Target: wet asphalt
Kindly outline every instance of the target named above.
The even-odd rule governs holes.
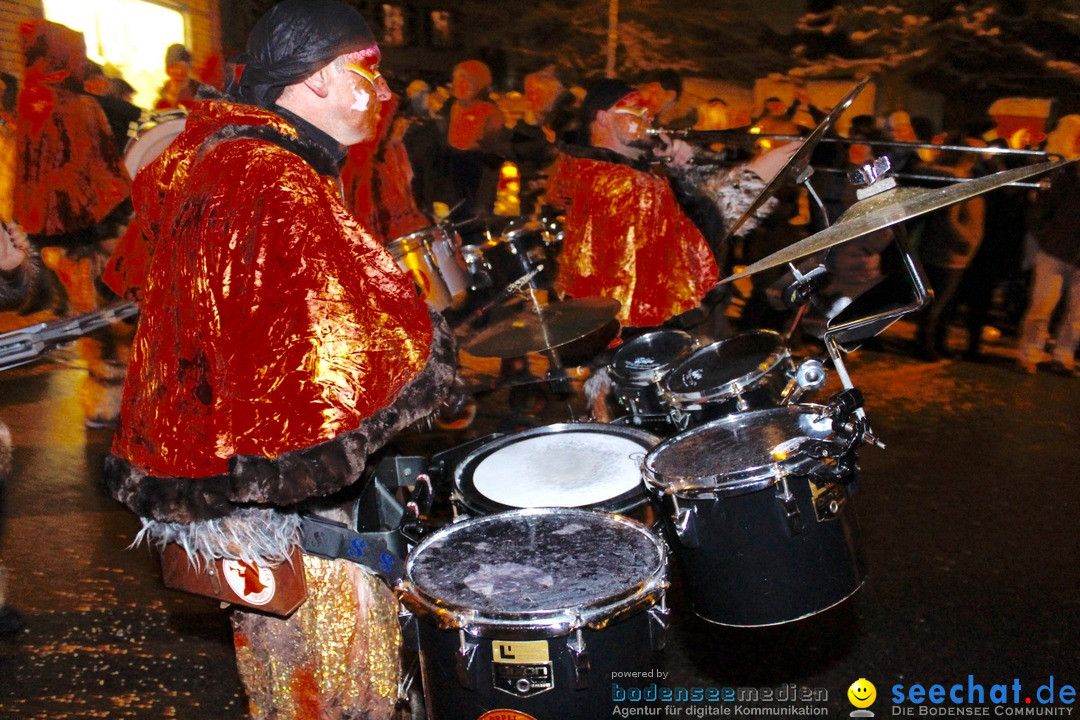
[[[920,707],[895,701],[894,686],[976,684],[1020,684],[1019,704],[1053,679],[1056,688],[1080,685],[1080,542],[1077,524],[1080,441],[1080,381],[1043,372],[1029,377],[1014,371],[1008,339],[992,346],[984,362],[918,362],[906,353],[904,322],[886,332],[882,349],[848,356],[847,368],[865,396],[867,416],[886,449],[867,446],[858,451],[860,474],[854,498],[869,576],[853,598],[811,618],[770,628],[736,629],[707,624],[690,613],[676,568],[668,601],[673,622],[659,665],[668,687],[770,689],[774,692],[825,692],[809,705],[832,717],[846,717],[853,708],[845,691],[858,678],[870,679],[879,693],[871,710],[881,717]],[[214,602],[166,590],[148,550],[128,548],[138,527],[135,518],[104,495],[100,487],[102,458],[112,440],[110,431],[84,428],[75,389],[86,371],[73,350],[61,350],[30,366],[0,373],[0,415],[13,431],[15,470],[6,490],[1,558],[9,573],[8,602],[26,618],[25,631],[0,639],[0,718],[56,720],[71,718],[244,718],[246,706],[233,663],[227,616]],[[483,434],[506,418],[505,390],[483,396],[476,421],[466,431],[411,429],[394,443],[404,452],[437,452]],[[568,421],[579,409],[548,397],[541,422]],[[700,712],[718,714],[735,706],[705,702]],[[675,705],[666,716],[692,717],[689,704]]]

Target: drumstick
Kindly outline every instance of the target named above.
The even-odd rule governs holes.
[[[460,327],[466,324],[473,325],[481,319],[496,306],[518,291],[532,280],[536,275],[542,271],[544,266],[541,264],[520,278],[512,282],[505,288],[498,293],[489,301],[479,308],[455,327]]]

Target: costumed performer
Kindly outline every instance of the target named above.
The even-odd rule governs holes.
[[[138,175],[134,188],[136,220],[152,249],[121,419],[104,473],[109,492],[143,520],[139,541],[177,542],[200,564],[224,558],[280,569],[299,544],[298,504],[330,495],[358,480],[369,455],[405,426],[435,409],[454,376],[455,351],[451,332],[438,314],[429,311],[387,251],[347,210],[340,195],[338,171],[348,146],[373,140],[389,89],[379,71],[380,51],[366,22],[356,10],[336,0],[284,0],[259,19],[249,37],[238,87],[239,102],[207,100],[192,109],[182,134]],[[232,614],[237,665],[253,718],[389,718],[394,710],[400,668],[397,605],[388,588],[357,563],[301,555],[309,597],[287,620],[238,608]]]

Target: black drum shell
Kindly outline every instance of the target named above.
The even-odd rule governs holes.
[[[535,229],[514,229],[481,245],[480,250],[497,289],[505,287],[543,264],[543,269],[529,284],[538,289],[552,289],[556,273],[556,252],[554,247],[547,242],[546,236],[542,231]]]
[[[481,637],[469,675],[473,689],[465,688],[459,680],[455,664],[460,645],[459,633],[454,630],[441,630],[428,623],[419,622],[421,666],[427,708],[430,720],[475,720],[491,709],[511,709],[539,718],[557,718],[561,720],[593,720],[610,716],[612,712],[612,691],[613,673],[649,671],[661,666],[648,612],[642,611],[599,630],[583,629],[582,636],[589,654],[589,682],[586,688],[574,689],[575,672],[567,641],[571,636],[546,636],[537,631],[510,640],[547,640],[552,664],[553,688],[532,697],[519,697],[495,688],[493,680],[493,640]],[[641,679],[631,679],[622,686],[641,684]]]
[[[794,406],[762,410],[718,420],[669,439],[651,451],[645,462],[646,486],[655,503],[684,587],[684,594],[695,614],[715,624],[744,627],[768,626],[791,622],[825,611],[854,594],[864,584],[867,573],[855,509],[849,489],[855,471],[852,450],[846,471],[836,474],[837,464],[800,461],[791,465],[781,483],[780,473],[770,474],[766,463],[729,468],[730,478],[705,478],[697,488],[690,477],[673,478],[669,482],[650,469],[659,455],[694,436],[707,439],[713,430],[740,423],[768,424],[772,417],[790,418],[821,412],[820,406]],[[789,511],[778,496],[786,484],[802,526],[797,529],[789,519]],[[715,487],[715,492],[702,492],[702,488]]]
[[[694,511],[699,547],[689,547],[681,540],[672,517],[672,499],[658,498],[662,524],[693,612],[705,620],[721,625],[745,627],[769,626],[796,621],[834,607],[858,591],[868,576],[852,499],[841,482],[833,491],[843,493],[843,505],[839,516],[820,523],[815,518],[808,477],[788,477],[788,483],[806,527],[799,533],[791,532],[773,488],[737,496],[712,499],[678,499],[679,507]]]
[[[667,547],[649,528],[627,518],[576,509],[533,508],[462,520],[427,537],[412,551],[396,593],[412,617],[406,624],[406,641],[417,639],[429,716],[439,720],[474,720],[492,709],[518,710],[533,717],[587,720],[610,715],[613,673],[655,670],[666,626]],[[520,671],[539,670],[553,681],[545,688],[531,684],[506,690],[497,686],[496,665],[509,665]],[[517,642],[544,643],[546,659],[522,656],[510,663],[495,663],[495,648]],[[588,654],[577,660],[569,646],[571,642]],[[511,675],[511,679],[537,677],[523,673]],[[500,571],[505,562],[515,567]]]
[[[645,426],[656,420],[671,416],[671,406],[663,396],[660,383],[664,376],[681,361],[691,354],[697,346],[696,339],[687,332],[671,329],[663,329],[641,335],[627,342],[615,352],[608,367],[612,396],[632,420],[631,425]]]

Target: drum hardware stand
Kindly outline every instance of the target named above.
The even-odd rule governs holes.
[[[464,629],[459,629],[459,648],[455,658],[455,669],[458,680],[462,687],[471,690],[475,690],[476,686],[473,680],[471,671],[473,667],[479,643],[472,642]]]
[[[782,511],[792,535],[797,535],[803,532],[803,520],[795,498],[788,485],[788,472],[781,471],[779,479],[776,485],[776,496],[780,503]]]
[[[577,628],[567,641],[567,647],[570,653],[574,671],[574,680],[573,689],[578,690],[589,688],[590,662],[589,655],[580,625],[584,623],[579,614],[576,620]]]
[[[650,638],[655,649],[662,650],[666,646],[667,636],[670,626],[670,610],[666,604],[666,591],[667,585],[666,582],[661,595],[659,604],[652,607],[647,611],[649,618]]]

